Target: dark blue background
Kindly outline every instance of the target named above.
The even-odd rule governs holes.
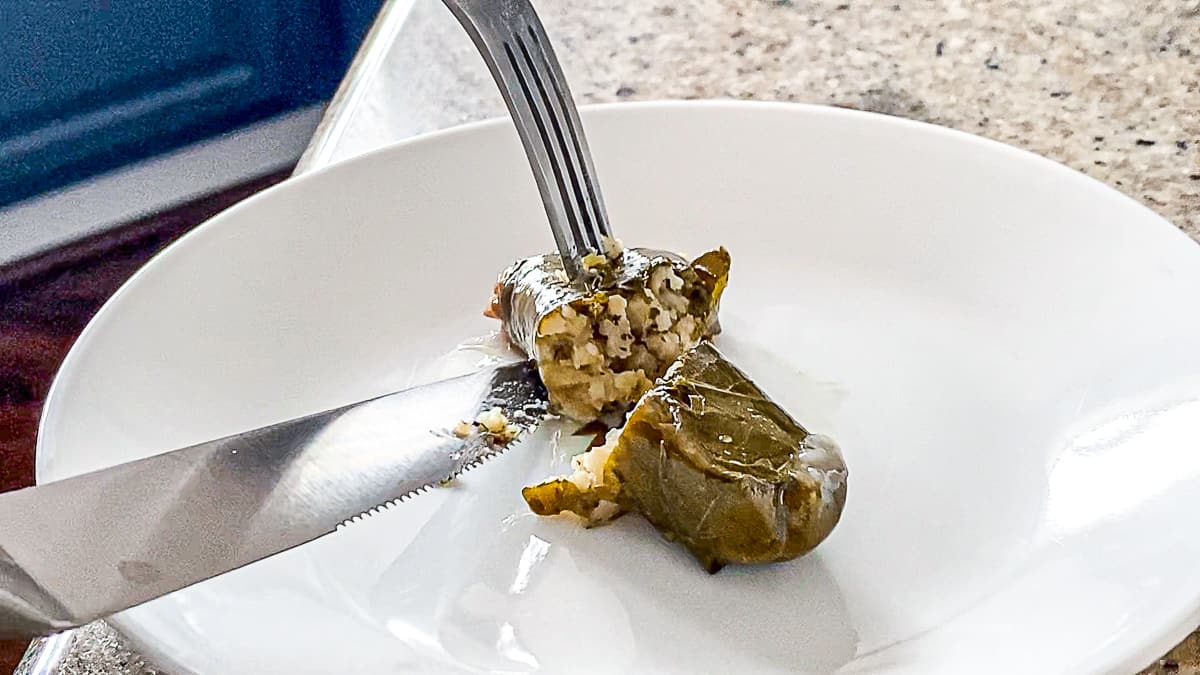
[[[329,98],[382,0],[0,0],[0,205],[8,203],[277,114]]]

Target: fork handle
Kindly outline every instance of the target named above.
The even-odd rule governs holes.
[[[500,89],[528,157],[567,274],[574,280],[581,278],[583,271],[582,259],[586,254],[605,251],[604,238],[612,236],[587,142],[565,78],[544,27],[529,0],[443,0],[463,26],[480,52]]]

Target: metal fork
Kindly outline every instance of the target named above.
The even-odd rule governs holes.
[[[612,236],[590,153],[569,89],[544,27],[529,0],[443,0],[466,30],[481,53],[500,89],[517,129],[533,171],[566,272],[573,281],[583,277],[583,256],[605,251],[604,238]]]

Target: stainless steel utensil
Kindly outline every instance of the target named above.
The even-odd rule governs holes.
[[[341,525],[451,478],[504,449],[505,444],[478,428],[463,437],[453,431],[461,421],[474,421],[480,412],[498,406],[519,434],[529,430],[546,415],[546,394],[533,364],[524,362],[487,368],[477,373],[411,389],[64,480],[0,495],[0,635],[35,636],[82,625],[328,534]]]
[[[580,279],[583,272],[582,260],[585,255],[605,251],[604,238],[612,236],[588,145],[564,75],[540,19],[528,0],[443,0],[466,30],[482,55],[499,87],[515,124],[533,171],[567,273],[574,280]]]

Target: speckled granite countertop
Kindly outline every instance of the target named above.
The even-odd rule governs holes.
[[[557,46],[580,103],[676,98],[736,98],[823,103],[887,113],[966,130],[1042,154],[1103,180],[1142,202],[1200,241],[1200,0],[638,0],[634,1],[534,0]],[[393,0],[328,117],[301,166],[311,168],[350,157],[414,134],[504,113],[503,106],[478,56],[438,0]],[[68,675],[154,672],[99,623],[78,633],[56,671]],[[1200,674],[1200,632],[1145,672]]]
[[[1045,155],[1116,186],[1200,239],[1200,0],[725,0],[645,0],[631,3],[540,0],[538,7],[557,46],[576,98],[582,103],[664,99],[737,98],[831,104],[903,116],[976,133]],[[503,105],[475,51],[437,0],[417,0],[382,71],[369,74],[355,102],[361,112],[344,122],[324,161],[346,158],[402,137],[504,113]]]

